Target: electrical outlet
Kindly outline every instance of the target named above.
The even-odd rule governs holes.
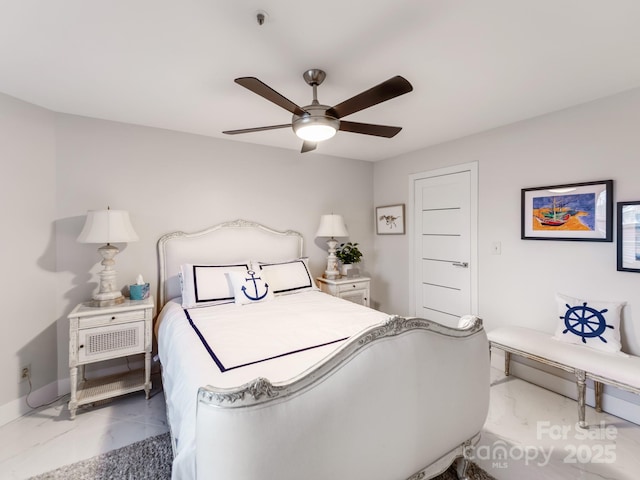
[[[21,383],[26,381],[30,378],[31,374],[31,366],[30,364],[28,365],[22,366],[19,371],[19,376],[18,383]]]

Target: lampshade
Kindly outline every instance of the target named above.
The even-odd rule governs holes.
[[[136,241],[139,239],[131,224],[128,212],[123,210],[92,210],[88,211],[85,223],[83,229],[76,240],[81,243],[123,243]]]
[[[346,237],[349,235],[342,216],[337,214],[329,214],[321,216],[320,224],[315,237]]]

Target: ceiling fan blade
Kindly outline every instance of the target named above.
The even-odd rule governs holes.
[[[337,118],[341,118],[354,113],[399,96],[412,91],[413,87],[406,79],[401,76],[396,76],[361,93],[327,110],[327,112]]]
[[[302,146],[301,153],[305,153],[316,149],[318,143],[309,141],[304,141]]]
[[[281,107],[294,114],[302,116],[306,112],[297,105],[283,96],[261,81],[254,77],[242,77],[235,79],[235,82],[244,87]]]
[[[381,125],[353,122],[341,120],[340,123],[339,130],[349,132],[376,136],[388,138],[392,138],[402,130],[402,127],[398,127]]]
[[[223,131],[222,133],[231,135],[256,132],[270,130],[285,128],[290,128],[292,124],[281,124],[279,125],[275,125],[262,127],[258,127],[243,129]]]

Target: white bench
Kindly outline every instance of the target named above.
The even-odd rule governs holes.
[[[596,411],[601,412],[603,384],[611,385],[618,388],[635,393],[640,395],[640,357],[628,355],[618,355],[599,351],[589,347],[561,342],[553,339],[551,334],[517,326],[508,326],[495,329],[487,333],[491,348],[499,348],[505,352],[505,375],[510,375],[510,356],[514,354],[546,364],[575,374],[577,382],[579,426],[583,428],[587,426],[585,419],[585,385],[586,379],[594,380]]]

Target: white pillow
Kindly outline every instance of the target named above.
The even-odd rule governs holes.
[[[306,259],[301,258],[287,262],[277,263],[258,263],[261,272],[265,272],[273,291],[274,295],[281,295],[295,293],[312,290],[318,290],[308,268]]]
[[[556,294],[559,319],[558,325],[554,336],[556,340],[569,343],[583,345],[606,352],[617,353],[621,351],[620,328],[621,311],[626,302],[595,301],[582,299]]]
[[[274,296],[273,291],[266,280],[265,275],[253,270],[249,270],[243,273],[239,272],[230,272],[227,274],[230,279],[234,289],[234,297],[236,305],[243,305],[271,300]]]
[[[182,308],[190,308],[214,305],[222,303],[229,303],[234,300],[234,293],[233,286],[226,274],[230,272],[245,272],[250,269],[249,262],[231,265],[207,265],[185,264],[181,267]]]

